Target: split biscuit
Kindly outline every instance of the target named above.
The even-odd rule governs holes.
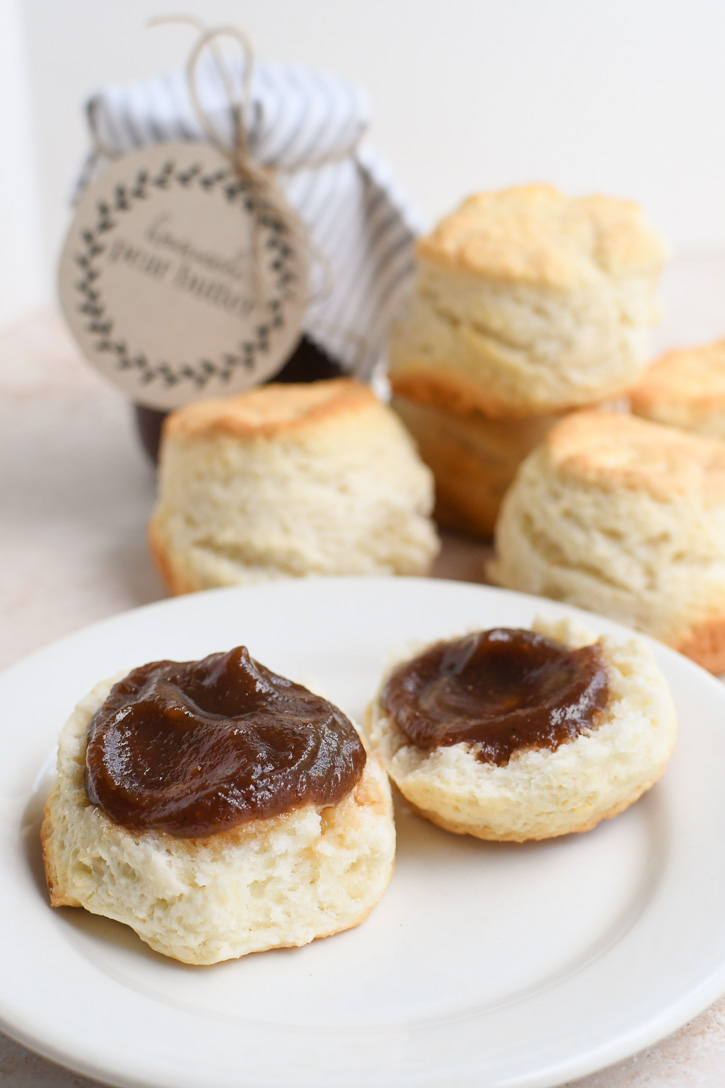
[[[383,694],[391,669],[367,712],[366,727],[371,742],[405,800],[417,813],[446,830],[489,840],[521,842],[590,830],[603,819],[613,817],[635,802],[662,775],[676,739],[676,716],[667,685],[645,640],[634,634],[620,638],[598,637],[578,622],[536,620],[532,630],[573,650],[597,643],[606,668],[608,689],[606,702],[595,725],[555,748],[535,747],[516,749],[504,765],[477,759],[474,745],[463,742],[426,750],[412,743],[384,710]]]
[[[385,891],[393,869],[395,833],[389,784],[376,758],[368,756],[361,776],[351,791],[334,807],[309,804],[266,819],[253,819],[232,828],[199,838],[179,838],[158,830],[128,830],[89,801],[84,782],[88,724],[110,692],[113,680],[98,685],[77,707],[60,735],[56,781],[49,796],[42,828],[43,852],[52,906],[79,906],[132,927],[142,940],[162,954],[189,964],[209,964],[267,949],[300,945],[360,924]]]

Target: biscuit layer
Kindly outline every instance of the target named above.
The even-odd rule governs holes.
[[[560,417],[556,415],[538,416],[520,420],[498,420],[477,412],[458,414],[395,395],[391,403],[415,439],[422,459],[432,471],[435,482],[435,517],[445,527],[487,537],[492,535],[502,500],[521,462],[539,443]]]

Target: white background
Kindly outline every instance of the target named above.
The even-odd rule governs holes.
[[[126,81],[184,63],[192,33],[181,27],[145,29],[149,16],[173,11],[197,14],[212,24],[233,22],[249,33],[259,56],[323,67],[361,82],[374,101],[371,137],[393,162],[402,185],[430,222],[475,190],[534,180],[547,180],[572,193],[598,191],[639,200],[680,252],[725,248],[725,3],[721,0],[305,0],[11,0],[0,0],[0,87],[6,144],[0,183],[3,237],[0,261],[0,321],[52,296],[56,255],[68,213],[68,196],[88,144],[82,108],[86,96],[105,83]]]

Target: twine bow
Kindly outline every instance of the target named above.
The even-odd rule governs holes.
[[[283,224],[296,247],[308,257],[308,264],[315,262],[322,270],[322,285],[312,296],[307,285],[307,304],[329,296],[332,284],[332,271],[328,260],[314,244],[300,218],[283,197],[275,182],[275,171],[256,162],[249,151],[245,112],[252,99],[254,53],[248,37],[234,26],[205,27],[203,23],[191,16],[162,16],[149,21],[150,26],[184,22],[198,30],[199,35],[190,53],[185,67],[188,95],[198,123],[209,143],[228,159],[238,176],[245,181],[257,203],[273,212]],[[206,50],[210,53],[227,99],[232,125],[232,142],[216,125],[204,106],[200,95],[199,64]],[[221,38],[233,38],[243,52],[243,79],[240,93],[224,56],[218,45]],[[252,276],[258,300],[263,294],[261,267],[260,238],[256,217],[254,217],[252,235]]]
[[[187,91],[197,120],[209,143],[228,159],[238,175],[250,185],[255,196],[281,216],[293,233],[299,234],[303,229],[298,218],[281,197],[276,187],[274,170],[257,163],[250,154],[245,117],[246,107],[252,100],[252,87],[254,64],[254,54],[248,38],[243,32],[232,26],[205,28],[203,24],[191,17],[160,17],[149,22],[151,26],[174,22],[190,23],[199,31],[199,36],[192,49],[186,64]],[[222,86],[227,97],[232,126],[231,142],[216,125],[201,100],[198,66],[206,49],[211,53]],[[242,88],[240,95],[228,65],[217,43],[223,37],[233,38],[241,47],[244,59]]]

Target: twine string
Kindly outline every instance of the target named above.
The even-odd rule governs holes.
[[[250,42],[243,32],[232,26],[205,28],[199,24],[199,35],[192,49],[186,64],[187,91],[198,122],[208,141],[228,159],[237,175],[245,181],[257,203],[273,211],[302,251],[307,253],[310,249],[308,236],[299,218],[282,198],[275,184],[272,172],[255,162],[249,152],[245,114],[247,103],[251,102],[254,55]],[[232,122],[232,138],[230,142],[204,107],[200,91],[199,65],[207,49],[211,56],[227,101],[228,112]],[[252,251],[251,272],[256,305],[262,304],[264,297],[264,287],[262,271],[261,234],[257,216],[253,216],[251,237]],[[232,37],[241,48],[243,55],[243,80],[240,94],[237,90],[232,73],[219,46],[222,37]]]
[[[275,170],[257,163],[250,152],[248,141],[247,110],[251,104],[254,63],[254,52],[248,37],[236,27],[226,26],[207,28],[194,19],[182,19],[195,25],[199,33],[186,64],[187,91],[198,122],[208,141],[230,161],[235,171],[249,186],[258,203],[272,211],[281,221],[296,246],[307,256],[309,264],[315,263],[322,271],[322,285],[312,293],[307,286],[307,304],[324,300],[331,293],[333,278],[330,262],[314,243],[300,218],[283,197],[277,186]],[[211,56],[227,101],[227,106],[232,122],[232,143],[217,126],[203,104],[200,89],[199,65],[207,49]],[[237,88],[233,75],[219,46],[220,38],[233,38],[241,48],[243,56],[243,75],[241,89]],[[261,291],[261,273],[260,234],[255,216],[252,235],[253,255],[253,270],[257,293]]]

